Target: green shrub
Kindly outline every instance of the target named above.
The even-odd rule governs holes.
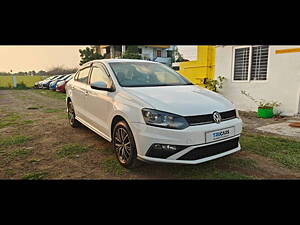
[[[17,84],[16,89],[28,89],[28,88],[24,82],[22,81],[21,83]]]

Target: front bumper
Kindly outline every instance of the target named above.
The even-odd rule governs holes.
[[[178,130],[155,127],[140,123],[129,123],[135,139],[138,157],[140,159],[146,161],[169,163],[192,164],[196,164],[218,158],[235,152],[241,149],[238,139],[242,130],[242,121],[238,118],[222,122],[217,125],[216,123],[196,126],[191,126],[183,130]],[[153,157],[149,157],[149,150],[155,143],[164,144],[186,146],[182,150],[178,151],[171,155],[165,158]],[[234,127],[234,134],[226,139],[210,142],[206,142],[206,132],[208,132],[228,128],[230,127]],[[234,141],[236,143],[229,144]]]

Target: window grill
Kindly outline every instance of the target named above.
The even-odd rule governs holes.
[[[252,50],[251,72],[251,80],[266,80],[267,75],[268,57],[268,50],[269,50],[268,46],[254,46]]]
[[[248,47],[246,48],[241,48],[235,49],[235,55],[234,74],[234,80],[248,80],[248,72],[249,60],[249,56],[250,48]]]
[[[234,62],[234,69],[233,80],[239,81],[248,80],[266,80],[267,78],[267,72],[269,52],[269,46],[267,45],[260,45],[262,46],[241,47],[235,49]]]

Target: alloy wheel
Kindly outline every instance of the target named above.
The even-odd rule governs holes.
[[[118,157],[121,163],[126,164],[130,158],[132,153],[130,140],[129,137],[127,130],[122,127],[120,127],[115,131],[114,140],[114,146]]]
[[[75,120],[75,117],[74,110],[73,106],[71,102],[69,102],[68,105],[68,118],[71,125],[73,125]]]

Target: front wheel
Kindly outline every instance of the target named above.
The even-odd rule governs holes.
[[[113,144],[116,156],[120,164],[124,167],[128,169],[137,167],[139,163],[137,157],[136,147],[133,135],[128,125],[125,121],[120,121],[114,126],[113,133]]]
[[[71,101],[69,101],[67,106],[68,112],[68,118],[70,125],[74,128],[78,127],[79,126],[79,122],[75,119],[75,113],[73,105]]]

